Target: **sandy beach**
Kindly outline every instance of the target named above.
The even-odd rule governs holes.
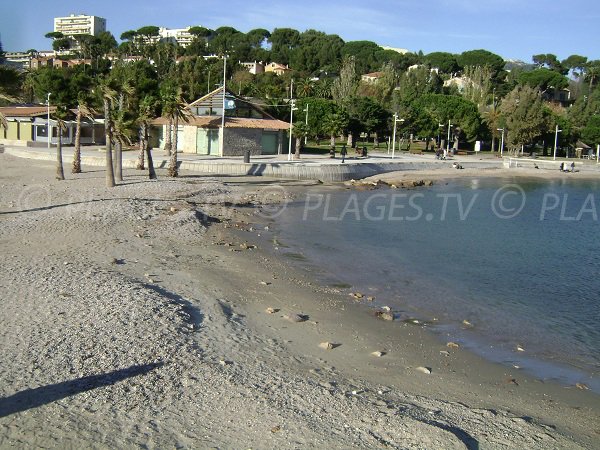
[[[112,190],[104,187],[104,169],[91,166],[61,182],[54,180],[54,164],[0,154],[0,235],[3,269],[0,274],[0,448],[597,448],[600,437],[600,397],[584,388],[543,382],[512,368],[490,363],[458,347],[449,347],[420,326],[376,317],[365,301],[356,301],[345,288],[320,284],[307,273],[265,246],[275,238],[269,228],[269,209],[310,189],[337,189],[341,186],[259,177],[215,177],[182,172],[182,178],[170,179],[159,169],[159,181],[149,181],[141,171],[125,170],[125,182]],[[483,175],[472,169],[374,176],[388,183],[421,179],[441,180],[445,177]],[[490,176],[504,175],[504,169],[484,171]],[[542,172],[520,168],[527,177]]]

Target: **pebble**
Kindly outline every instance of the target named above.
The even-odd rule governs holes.
[[[420,366],[415,369],[416,370],[425,374],[431,374],[432,372],[431,368]]]
[[[381,357],[385,355],[386,353],[387,352],[379,351],[375,351],[370,354],[377,357]]]
[[[329,342],[323,342],[319,344],[319,346],[320,348],[328,350],[334,349],[334,348],[339,345]]]

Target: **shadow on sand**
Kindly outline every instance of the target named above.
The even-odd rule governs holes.
[[[101,387],[108,386],[115,384],[126,379],[146,374],[162,365],[162,363],[150,363],[152,364],[138,365],[103,374],[84,377],[73,380],[63,382],[22,391],[8,397],[0,398],[0,418],[13,414],[48,404],[74,395]]]

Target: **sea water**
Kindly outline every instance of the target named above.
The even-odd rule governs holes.
[[[336,285],[345,284],[376,298],[376,304],[391,306],[403,316],[427,321],[444,340],[452,340],[495,361],[523,368],[544,379],[554,379],[567,384],[583,383],[600,393],[600,290],[600,182],[577,180],[577,174],[565,174],[564,178],[554,180],[498,178],[473,178],[411,189],[350,190],[307,193],[273,214],[278,240],[288,246],[280,251],[298,259],[298,255],[325,280]]]

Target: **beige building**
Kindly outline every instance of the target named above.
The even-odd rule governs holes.
[[[54,32],[59,32],[68,37],[76,35],[87,34],[96,36],[100,33],[106,31],[106,19],[97,16],[79,15],[72,14],[66,17],[60,17],[54,18]]]
[[[277,75],[282,75],[288,71],[291,70],[287,65],[280,64],[275,62],[271,62],[265,66],[265,72],[273,72]]]

